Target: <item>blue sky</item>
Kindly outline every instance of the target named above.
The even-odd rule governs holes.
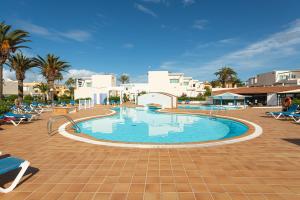
[[[39,55],[43,56],[49,53],[57,54],[72,65],[72,70],[65,76],[84,76],[96,73],[114,73],[118,75],[128,73],[133,81],[147,81],[147,70],[168,70],[174,72],[183,72],[200,80],[211,80],[215,78],[214,72],[222,66],[228,65],[234,68],[243,80],[258,73],[278,69],[300,69],[300,0],[272,0],[267,1],[255,0],[229,0],[225,1],[215,0],[93,0],[78,1],[41,0],[12,0],[1,2],[0,13],[0,20],[12,25],[16,28],[21,28],[30,32],[32,42],[28,44],[31,48],[23,52],[30,56]],[[35,70],[27,73],[27,80],[39,80]],[[5,69],[5,78],[10,78],[14,75]]]

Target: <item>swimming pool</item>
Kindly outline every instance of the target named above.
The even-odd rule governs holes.
[[[238,106],[226,106],[210,105],[178,105],[179,110],[180,109],[184,109],[199,110],[237,110],[242,108]]]
[[[115,108],[116,114],[111,116],[100,118],[95,118],[84,121],[78,122],[78,126],[80,127],[82,133],[97,139],[101,140],[121,142],[138,143],[169,144],[183,143],[200,142],[216,140],[221,140],[235,137],[243,135],[248,131],[248,127],[242,123],[237,121],[223,118],[212,118],[208,116],[197,115],[179,114],[159,113],[155,111],[142,108],[129,108],[123,107],[121,108]]]

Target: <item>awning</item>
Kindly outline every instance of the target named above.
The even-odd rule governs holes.
[[[230,100],[244,100],[244,99],[249,96],[246,96],[237,94],[228,92],[225,93],[213,96],[211,97],[214,99]]]
[[[292,90],[280,92],[277,93],[281,94],[294,93],[300,93],[300,89],[295,89],[297,90]]]

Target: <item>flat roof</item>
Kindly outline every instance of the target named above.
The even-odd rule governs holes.
[[[214,95],[222,94],[228,92],[238,94],[256,94],[273,93],[278,93],[286,91],[295,90],[300,89],[300,86],[268,86],[266,87],[246,87],[234,88],[226,90],[227,89],[216,91],[214,91],[213,94]]]

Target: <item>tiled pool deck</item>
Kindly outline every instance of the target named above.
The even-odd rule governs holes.
[[[264,131],[261,136],[249,141],[227,145],[212,147],[188,149],[150,149],[116,148],[93,145],[71,140],[60,135],[48,136],[46,128],[49,113],[43,114],[41,120],[16,127],[4,125],[0,131],[0,151],[29,160],[31,164],[30,172],[36,173],[27,179],[12,192],[8,194],[0,194],[0,199],[52,200],[57,199],[82,199],[86,200],[93,199],[103,200],[108,199],[115,200],[130,199],[164,199],[168,200],[177,199],[226,200],[275,200],[279,199],[292,200],[300,200],[300,126],[290,121],[280,120],[264,117],[265,109],[249,109],[238,111],[227,111],[222,114],[248,120],[260,125]],[[75,118],[107,113],[109,110],[96,109],[69,115]],[[0,185],[8,181],[0,177]],[[62,124],[61,120],[56,124]]]

